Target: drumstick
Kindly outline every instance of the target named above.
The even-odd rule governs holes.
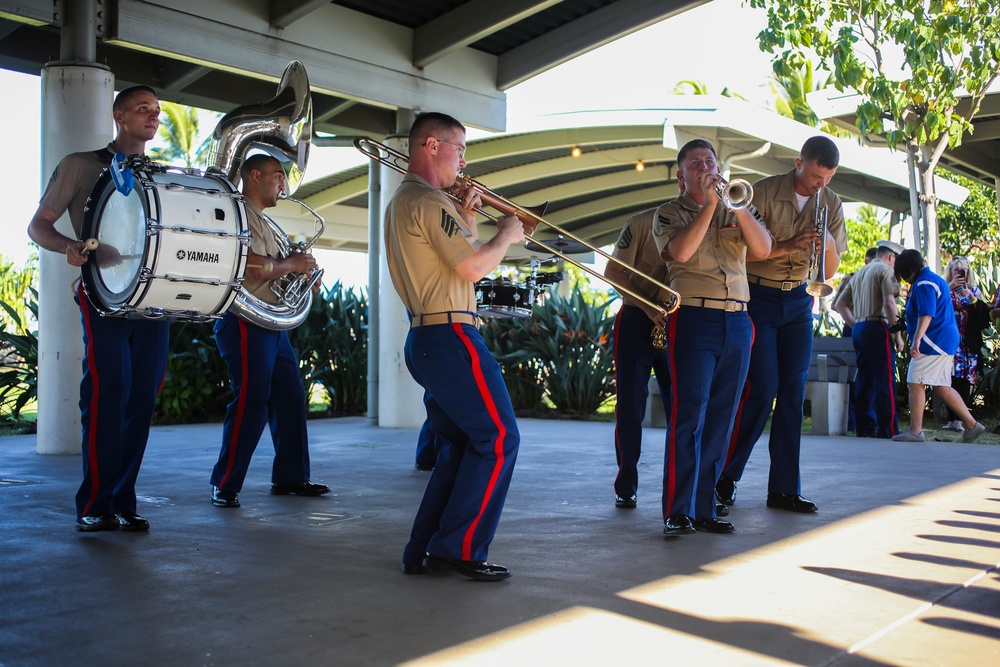
[[[274,266],[272,261],[268,260],[261,264],[252,264],[248,263],[246,268],[256,268],[261,269],[265,272],[269,273],[269,272],[273,271]]]
[[[95,238],[88,238],[85,242],[85,248],[81,252],[82,255],[86,255],[98,248],[99,244],[98,240]]]

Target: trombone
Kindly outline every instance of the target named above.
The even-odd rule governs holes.
[[[529,208],[521,206],[493,192],[480,183],[460,172],[455,185],[443,192],[460,204],[463,200],[459,193],[463,194],[471,187],[478,192],[483,203],[495,209],[505,216],[514,216],[522,223],[525,239],[536,244],[545,250],[584,271],[608,283],[607,278],[532,236],[539,224],[552,228],[560,234],[579,243],[633,273],[644,278],[667,292],[667,302],[657,303],[628,287],[611,282],[614,289],[668,315],[680,306],[680,294],[647,274],[585,241],[581,238],[544,219],[542,215],[547,204]],[[357,138],[354,142],[356,148],[371,159],[402,173],[407,173],[408,156],[385,145],[366,138]],[[475,211],[496,222],[499,218],[479,208]]]

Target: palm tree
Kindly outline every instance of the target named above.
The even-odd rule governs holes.
[[[826,88],[833,77],[817,78],[815,74],[813,64],[807,60],[802,69],[783,75],[775,74],[770,88],[775,95],[775,109],[781,115],[819,129],[825,133],[835,136],[844,137],[855,136],[849,131],[825,121],[821,122],[809,104],[807,97],[809,93]]]
[[[672,92],[676,95],[710,95],[707,85],[703,81],[692,79],[679,81],[674,87]],[[741,99],[745,99],[743,96],[731,90],[725,86],[721,92],[721,96]]]
[[[200,137],[199,109],[165,101],[161,105],[163,116],[158,134],[158,140],[162,145],[150,149],[150,155],[155,161],[168,163],[186,167],[204,167],[207,163],[211,136]]]

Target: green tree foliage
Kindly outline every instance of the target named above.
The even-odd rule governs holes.
[[[865,254],[869,248],[874,247],[877,241],[889,238],[889,225],[880,221],[875,207],[868,205],[864,205],[858,208],[858,218],[846,220],[846,229],[848,245],[848,251],[842,256],[839,268],[839,272],[845,275],[857,271],[864,263]]]
[[[969,190],[970,194],[960,207],[941,203],[939,210],[940,236],[943,257],[961,255],[969,256],[973,261],[973,266],[982,262],[989,256],[994,256],[1000,244],[1000,232],[998,226],[996,191],[982,184],[954,174],[946,173],[945,177],[958,183]]]
[[[203,167],[207,165],[211,136],[202,136],[199,119],[199,111],[195,108],[165,101],[161,103],[162,115],[157,144],[148,153],[156,161],[186,167]]]
[[[692,79],[680,80],[674,87],[672,93],[676,95],[707,95],[711,94],[706,84],[700,80]],[[723,97],[727,97],[739,99],[745,99],[742,95],[732,90],[728,87],[724,87],[720,93]]]
[[[987,91],[1000,72],[1000,0],[963,1],[949,0],[781,0],[749,0],[750,6],[767,9],[768,25],[758,36],[761,50],[774,54],[773,67],[776,76],[786,76],[802,67],[803,62],[818,56],[820,66],[831,73],[837,90],[858,92],[857,125],[863,134],[884,136],[890,147],[902,147],[913,155],[921,177],[923,217],[929,231],[924,250],[937,258],[937,223],[933,179],[934,169],[945,149],[960,144]]]

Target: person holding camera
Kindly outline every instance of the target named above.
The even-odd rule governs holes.
[[[904,247],[890,241],[878,241],[875,260],[859,269],[852,280],[841,290],[834,307],[852,329],[852,340],[856,353],[858,370],[855,391],[855,417],[858,437],[890,438],[899,433],[895,394],[895,354],[904,348],[896,303],[899,292],[899,285],[894,270],[897,255]]]
[[[950,287],[952,303],[960,336],[958,349],[955,354],[951,385],[961,397],[964,404],[969,408],[973,389],[982,377],[980,353],[983,345],[983,331],[990,327],[990,309],[984,300],[983,295],[978,286],[977,276],[972,270],[968,258],[964,256],[956,256],[947,264],[943,277]],[[943,428],[961,433],[965,430],[959,415],[948,406],[948,423]]]

